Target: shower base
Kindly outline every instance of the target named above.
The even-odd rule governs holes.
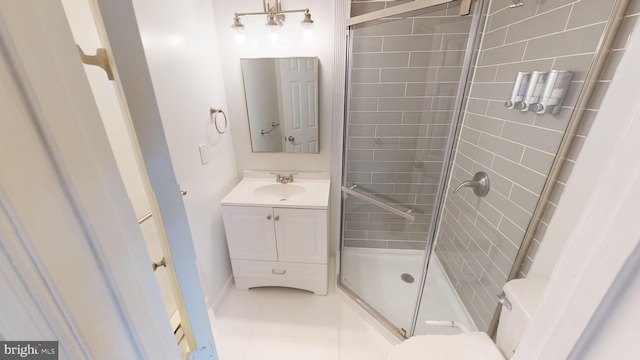
[[[377,249],[345,247],[341,255],[343,259],[343,267],[341,271],[342,282],[345,285],[397,327],[409,331],[414,314],[423,266],[423,258],[426,251],[413,250]],[[420,308],[415,334],[454,334],[460,332],[454,329],[425,325],[424,320],[452,320],[462,322],[475,331],[475,324],[461,302],[436,256],[434,256],[430,265]],[[417,280],[411,283],[402,280],[402,274],[409,274]]]

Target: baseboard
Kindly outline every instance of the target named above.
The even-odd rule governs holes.
[[[211,309],[215,313],[213,314],[217,313],[224,299],[231,289],[234,283],[233,274],[230,274],[228,278],[221,289],[216,298],[210,303],[207,300],[207,308]]]

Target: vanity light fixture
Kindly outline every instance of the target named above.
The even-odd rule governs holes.
[[[236,15],[234,18],[233,23],[231,27],[234,31],[235,35],[235,40],[237,45],[244,45],[246,42],[245,26],[241,23],[240,18]]]
[[[303,28],[303,41],[306,42],[311,42],[313,39],[313,26],[314,22],[311,18],[311,14],[310,14],[308,9],[307,8],[304,15],[304,19],[300,22]]]
[[[308,9],[282,10],[281,0],[275,0],[275,4],[271,6],[268,0],[263,0],[264,12],[235,13],[232,26],[231,27],[235,33],[236,44],[241,45],[245,45],[247,38],[245,32],[245,28],[239,17],[253,15],[266,15],[268,21],[265,25],[267,29],[267,38],[270,44],[277,44],[280,40],[280,36],[279,32],[285,21],[285,13],[295,13],[300,12],[304,13],[304,17],[301,22],[302,28],[302,37],[305,42],[309,42],[313,40],[313,25],[314,21],[311,19],[311,15]]]

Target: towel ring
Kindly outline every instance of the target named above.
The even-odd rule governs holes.
[[[214,124],[216,130],[219,134],[223,134],[226,132],[228,125],[228,121],[226,115],[223,110],[219,109],[210,108],[210,112],[211,120]],[[224,127],[221,131],[220,129],[217,122],[217,114],[221,112],[224,117]]]

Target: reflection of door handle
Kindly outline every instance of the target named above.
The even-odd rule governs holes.
[[[284,138],[286,139],[284,140],[292,142],[296,139],[292,136],[289,136]]]
[[[483,172],[479,172],[474,175],[473,180],[467,180],[462,183],[454,190],[454,194],[458,192],[462,187],[471,187],[473,190],[475,195],[481,197],[486,196],[490,189],[489,179],[487,174]]]

